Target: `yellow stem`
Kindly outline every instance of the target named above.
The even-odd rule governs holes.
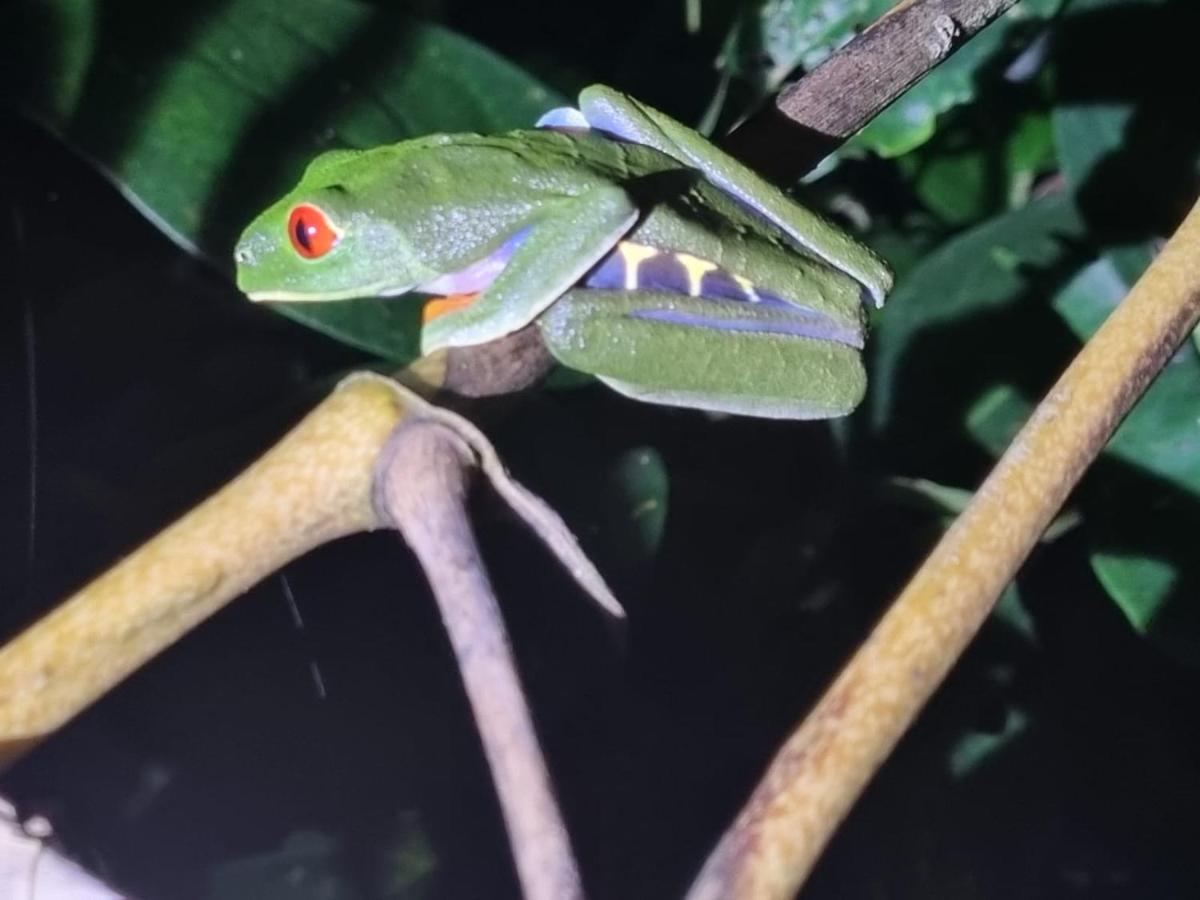
[[[376,456],[407,411],[395,384],[381,377],[351,377],[240,476],[90,583],[0,650],[0,765],[4,765],[71,718],[145,662],[254,583],[311,548],[340,536],[378,526],[370,500]]]
[[[1035,412],[970,503],[806,719],[781,748],[748,803],[707,862],[689,895],[689,900],[716,898],[789,898],[799,889],[837,826],[989,614],[994,603],[1092,460],[1200,317],[1200,208],[1198,204],[1126,299],[1087,344]]]

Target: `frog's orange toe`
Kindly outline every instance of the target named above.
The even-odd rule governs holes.
[[[481,295],[478,291],[473,293],[452,295],[434,298],[426,302],[422,310],[422,325],[448,313],[467,307]]]

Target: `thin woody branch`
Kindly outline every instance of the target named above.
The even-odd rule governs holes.
[[[435,596],[456,657],[498,795],[524,896],[530,900],[575,900],[584,894],[565,825],[555,800],[549,774],[522,689],[501,614],[472,532],[465,503],[469,476],[475,465],[472,450],[454,430],[437,422],[415,421],[398,429],[381,458],[376,481],[376,504],[382,518],[398,529],[422,565]]]
[[[972,36],[1011,7],[1018,0],[909,0],[902,2],[778,97],[729,136],[725,148],[765,176],[783,182],[795,181],[866,124],[928,72],[949,57]]]
[[[445,397],[448,405],[455,405],[455,397],[472,399],[514,394],[533,386],[550,372],[556,364],[546,348],[537,325],[530,325],[520,330],[485,344],[466,347],[452,347],[420,358],[396,375],[398,380],[424,396],[437,395]]]
[[[546,503],[512,479],[485,437],[463,417],[430,404],[395,381],[367,373],[351,377],[243,474],[85,587],[0,650],[0,766],[11,762],[248,587],[313,547],[347,534],[384,527],[398,528],[421,561],[442,611],[493,774],[525,894],[534,900],[582,897],[581,883],[494,597],[469,527],[463,500],[468,469],[481,471],[498,494],[536,534],[591,598],[614,617],[624,612],[565,524]]]

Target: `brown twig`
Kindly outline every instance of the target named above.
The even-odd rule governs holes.
[[[1118,424],[1200,319],[1200,207],[1198,203],[1143,277],[1068,368],[1036,410],[967,507],[796,732],[784,744],[738,818],[709,859],[689,895],[689,900],[717,898],[785,898],[794,895],[846,813],[987,617],[996,600],[1088,466],[1110,438]]]
[[[521,330],[482,345],[449,348],[418,359],[396,376],[398,380],[425,396],[438,395],[446,399],[447,405],[457,405],[456,398],[471,399],[513,394],[531,387],[547,375],[556,364],[549,352],[536,325],[529,325]]]
[[[1018,0],[909,0],[903,1],[746,122],[728,137],[725,148],[765,176],[783,182],[793,182],[865,125],[930,70],[953,54],[964,42],[1012,6]]]
[[[16,758],[249,586],[312,547],[346,534],[383,527],[398,527],[419,557],[441,607],[494,776],[526,896],[540,900],[582,897],[579,876],[508,646],[506,634],[463,508],[467,466],[480,469],[498,494],[541,539],[590,597],[611,615],[623,616],[621,608],[556,512],[509,476],[486,438],[464,418],[429,403],[392,380],[369,374],[354,375],[242,474],[0,649],[0,766]]]
[[[453,647],[498,794],[524,896],[530,900],[570,900],[584,896],[566,829],[554,799],[550,777],[518,676],[502,618],[473,535],[465,506],[468,470],[474,466],[474,455],[459,435],[441,423],[418,420],[398,429],[380,460],[376,482],[376,504],[382,518],[398,529],[421,563],[432,588]]]

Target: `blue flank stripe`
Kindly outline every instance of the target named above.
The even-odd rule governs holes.
[[[637,310],[629,313],[629,317],[653,320],[688,327],[696,327],[728,332],[741,332],[785,335],[839,343],[858,349],[863,347],[862,337],[849,328],[835,326],[829,319],[814,313],[809,313],[797,307],[788,305],[790,310],[796,315],[784,321],[772,318],[750,319],[726,319],[667,309],[655,309]]]

